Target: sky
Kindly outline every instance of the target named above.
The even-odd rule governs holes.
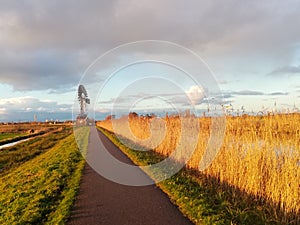
[[[132,59],[145,58],[149,60],[156,60],[160,58],[170,61],[176,58],[177,62],[190,58],[170,49],[166,52],[158,48],[153,49],[145,47],[134,51],[117,51],[115,56],[101,58],[93,69],[94,76],[85,73],[95,60],[112,49],[127,43],[149,40],[163,41],[166,45],[181,46],[197,54],[209,69],[223,97],[223,105],[231,105],[235,110],[243,108],[248,112],[266,110],[290,111],[300,107],[300,1],[244,1],[232,0],[192,1],[169,0],[161,1],[131,0],[99,1],[59,0],[48,1],[44,0],[0,0],[0,122],[17,121],[32,121],[35,114],[40,122],[46,119],[61,120],[73,119],[72,110],[76,116],[78,109],[76,100],[77,88],[81,82],[85,85],[92,103],[89,107],[90,115],[100,119],[110,112],[114,102],[119,104],[113,110],[126,111],[138,110],[147,112],[161,110],[167,111],[172,108],[183,110],[190,105],[204,109],[209,107],[207,95],[213,95],[205,84],[195,84],[182,71],[170,64],[145,62],[141,64],[134,64],[117,71],[109,81],[105,80],[112,74],[103,75],[116,65],[123,66]],[[196,69],[198,65],[186,62],[185,66]]]

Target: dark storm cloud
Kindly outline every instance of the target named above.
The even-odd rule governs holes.
[[[94,59],[108,50],[120,44],[145,39],[155,39],[172,41],[198,51],[213,55],[228,51],[228,58],[252,53],[264,53],[271,59],[277,57],[291,58],[295,50],[289,46],[298,43],[300,34],[299,5],[296,1],[274,2],[249,1],[245,2],[235,0],[221,1],[181,1],[177,0],[155,1],[138,0],[118,1],[103,1],[56,0],[52,1],[38,0],[24,1],[9,0],[1,1],[0,14],[0,49],[1,53],[0,68],[0,82],[9,84],[18,90],[45,89],[59,89],[73,86],[77,84],[83,71]]]
[[[36,90],[51,89],[53,90],[70,87],[77,84],[80,77],[80,63],[74,54],[73,55],[60,51],[51,51],[39,50],[41,51],[36,51],[24,53],[16,53],[2,54],[0,57],[0,66],[1,82],[13,85],[14,89],[23,91],[30,90]]]

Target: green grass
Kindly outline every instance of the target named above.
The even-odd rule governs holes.
[[[254,224],[258,225],[269,224],[281,224],[274,218],[270,218],[265,210],[271,207],[266,204],[252,201],[252,197],[229,185],[220,183],[218,180],[200,173],[201,172],[183,168],[180,172],[165,180],[156,184],[158,186],[167,194],[173,203],[177,205],[182,212],[193,222],[196,224]],[[115,144],[137,165],[149,165],[161,161],[164,157],[152,151],[135,151],[125,146],[117,139],[115,135],[108,131],[100,128],[101,131]],[[150,177],[152,175],[148,173]]]
[[[19,133],[0,133],[0,141],[3,140],[12,138],[22,136],[25,134]]]
[[[85,162],[79,151],[73,135],[68,134],[67,137],[55,141],[55,144],[47,151],[27,161],[0,178],[0,224],[9,225],[18,224],[64,224],[68,217],[77,191],[79,187],[80,178]],[[86,135],[82,139],[81,145],[87,147],[89,132],[82,132]]]
[[[0,145],[2,145],[18,141],[33,137],[39,136],[44,134],[47,132],[45,131],[38,131],[40,132],[28,134],[20,133],[20,135],[17,135],[13,137],[9,138],[7,138],[0,140]],[[50,133],[52,132],[47,131]],[[58,129],[57,130],[58,132]]]
[[[9,173],[12,169],[16,168],[25,162],[45,152],[51,148],[60,140],[64,138],[72,133],[72,128],[65,128],[61,131],[55,131],[45,135],[36,137],[32,139],[4,149],[0,149],[0,176]]]

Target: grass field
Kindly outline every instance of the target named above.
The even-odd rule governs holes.
[[[216,206],[225,204],[229,214],[240,215],[244,218],[256,218],[256,214],[265,224],[300,224],[300,130],[300,114],[290,114],[288,115],[281,115],[258,117],[247,116],[241,117],[227,117],[225,136],[219,153],[208,169],[202,172],[198,171],[198,167],[207,145],[211,129],[211,118],[183,118],[193,120],[199,120],[200,132],[195,152],[187,164],[186,174],[193,174],[193,180],[211,189],[216,190],[216,194],[227,201],[216,202]],[[169,156],[180,141],[181,123],[180,118],[170,117],[160,120],[161,126],[153,125],[153,120],[135,117],[129,120],[130,131],[128,135],[128,123],[123,119],[114,120],[115,127],[117,127],[118,135],[131,140],[138,144],[142,143],[144,148],[149,149],[157,144],[151,137],[150,127],[166,127],[166,132],[160,144],[152,150],[163,157]],[[113,131],[111,120],[98,122],[98,125],[108,130]],[[194,127],[188,127],[184,130],[195,131]],[[183,147],[181,155],[185,154]],[[194,195],[194,200],[200,196]],[[201,218],[196,216],[194,221]],[[190,123],[184,123],[187,127]]]
[[[42,137],[37,137],[25,143],[20,144],[0,152],[0,156],[2,169],[0,176],[0,224],[10,225],[13,224],[64,224],[69,215],[71,206],[74,200],[79,184],[81,173],[84,166],[84,161],[82,156],[78,150],[71,128],[65,128]],[[81,139],[83,148],[87,148],[88,138],[88,132],[82,132],[86,135]]]
[[[0,141],[3,140],[12,138],[21,136],[24,134],[16,133],[1,133],[0,136]]]
[[[36,132],[43,131],[47,131],[57,129],[57,127],[62,126],[64,125],[53,125],[47,124],[29,123],[16,123],[14,124],[0,124],[0,133],[20,133],[25,134],[29,131],[32,130]]]
[[[39,136],[25,142],[20,143],[17,145],[5,148],[0,151],[0,176],[9,173],[11,169],[17,168],[18,166],[31,159],[47,151],[54,146],[57,142],[66,137],[72,133],[72,129],[68,128],[63,129],[59,130],[48,133],[42,136]]]
[[[14,142],[43,134],[57,130],[64,128],[62,127],[66,127],[68,126],[59,125],[39,124],[41,125],[35,124],[26,123],[24,124],[5,124],[7,125],[0,124],[0,145],[2,145]]]

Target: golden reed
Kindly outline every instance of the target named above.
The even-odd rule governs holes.
[[[277,206],[274,212],[279,211],[284,212],[284,216],[288,216],[289,213],[300,214],[300,114],[279,114],[270,116],[248,116],[234,117],[228,116],[226,119],[226,129],[223,143],[219,152],[212,163],[203,173],[218,179],[252,195],[261,200],[275,203]],[[211,122],[211,118],[207,117],[199,118],[181,118],[177,116],[167,116],[162,119],[149,118],[133,115],[128,118],[110,119],[98,122],[97,125],[111,131],[130,139],[135,142],[166,156],[170,155],[177,145],[178,145],[183,123],[191,133],[195,131],[195,123],[181,122],[182,119],[189,120],[198,120],[200,127],[199,138],[195,151],[187,164],[188,168],[198,169],[201,160],[210,136]]]

